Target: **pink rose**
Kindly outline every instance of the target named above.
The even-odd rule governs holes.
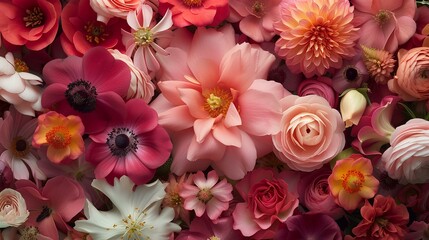
[[[322,167],[324,163],[328,162],[342,150],[345,144],[345,137],[343,132],[345,127],[339,112],[331,107],[325,99],[319,96],[313,95],[301,97],[290,95],[283,98],[281,102],[283,109],[283,113],[281,121],[281,131],[272,137],[273,142],[275,147],[274,152],[278,158],[287,164],[291,169],[301,171],[309,172]]]
[[[286,221],[288,217],[292,216],[293,212],[298,206],[297,194],[290,192],[288,184],[281,178],[276,176],[272,169],[262,169],[258,168],[246,175],[240,182],[236,184],[237,190],[245,202],[237,204],[233,214],[234,223],[233,228],[240,231],[244,236],[248,237],[252,236],[252,239],[262,239],[273,238],[278,224]]]
[[[332,81],[330,78],[324,77],[319,77],[316,79],[309,79],[302,81],[299,85],[298,90],[298,94],[296,95],[302,96],[313,95],[317,95],[322,97],[326,99],[331,107],[335,107],[337,105],[338,99],[338,95],[334,90],[331,85],[332,85]]]
[[[7,188],[0,192],[0,228],[3,228],[12,226],[17,227],[24,223],[27,219],[29,215],[29,211],[27,210],[26,203],[24,199],[20,193],[10,188]]]
[[[137,9],[144,1],[140,0],[90,0],[90,4],[92,8],[97,14],[97,20],[107,24],[108,20],[113,17],[117,17],[121,18],[126,19],[128,13]]]
[[[389,80],[388,84],[389,90],[393,92],[398,94],[403,100],[408,101],[412,101],[429,100],[429,47],[420,47],[418,48],[414,48],[408,51],[399,51],[398,56],[399,62],[398,60],[399,65],[397,70],[396,75],[393,79]]]
[[[429,146],[429,122],[423,119],[410,119],[407,123],[396,128],[393,133],[390,140],[390,146],[383,154],[381,158],[379,168],[386,171],[391,178],[398,179],[400,183],[424,183],[429,181],[429,151],[427,150]]]

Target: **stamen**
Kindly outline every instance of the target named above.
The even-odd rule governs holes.
[[[183,0],[184,5],[188,6],[189,7],[200,7],[202,5],[202,1],[204,0]]]
[[[149,28],[140,28],[135,32],[133,33],[135,42],[138,46],[144,46],[148,45],[154,41],[153,34]]]
[[[92,83],[82,80],[78,80],[68,84],[67,89],[65,93],[66,98],[71,107],[77,111],[85,113],[90,112],[94,110],[96,106],[96,101],[97,91],[95,87],[90,84]]]
[[[12,141],[10,149],[11,149],[12,153],[15,157],[21,158],[25,156],[29,153],[30,149],[29,145],[26,140],[19,136],[16,136]]]
[[[23,21],[25,22],[25,26],[31,28],[35,28],[40,26],[44,24],[44,15],[40,8],[40,7],[37,6],[32,9],[26,9],[25,13],[27,14],[23,17]]]
[[[108,138],[106,139],[106,143],[111,151],[112,155],[119,157],[125,157],[130,151],[134,152],[138,149],[138,145],[139,141],[136,135],[132,130],[128,128],[121,127],[119,128],[113,128],[111,132],[108,133]]]
[[[359,191],[363,185],[365,179],[362,173],[356,170],[349,170],[347,173],[342,175],[341,179],[343,180],[342,183],[343,188],[349,193],[354,193]]]
[[[54,126],[46,135],[46,139],[49,144],[55,148],[59,149],[67,147],[71,142],[71,136],[69,130],[63,126]]]
[[[87,23],[84,27],[86,33],[85,37],[88,42],[92,44],[97,45],[101,43],[106,40],[106,39],[109,35],[106,31],[106,26],[104,23],[100,22],[96,21],[98,22],[87,22]]]

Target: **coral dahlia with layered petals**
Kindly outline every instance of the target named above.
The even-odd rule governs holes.
[[[114,119],[105,130],[97,134],[89,135],[93,142],[89,144],[86,154],[86,160],[96,165],[94,173],[96,178],[105,178],[112,184],[115,177],[127,176],[135,183],[139,185],[147,182],[153,178],[156,169],[166,162],[170,154],[172,148],[172,144],[167,133],[162,127],[158,125],[158,120],[156,112],[146,104],[144,100],[140,99],[132,99],[127,102],[125,107],[126,112]]]
[[[130,83],[131,75],[129,67],[122,60],[116,60],[104,47],[94,47],[85,53],[83,57],[70,56],[65,59],[56,59],[51,61],[46,64],[43,70],[43,75],[47,86],[42,95],[42,107],[55,111],[66,116],[71,115],[75,115],[80,117],[85,127],[85,133],[89,134],[102,131],[107,127],[109,121],[118,115],[122,115],[125,110],[125,104],[122,98],[126,96]]]
[[[249,171],[253,170],[257,157],[266,154],[272,150],[272,144],[269,140],[269,135],[277,133],[280,129],[281,109],[279,101],[282,97],[288,94],[281,84],[265,80],[274,58],[272,54],[246,43],[236,45],[232,27],[228,25],[219,31],[201,28],[197,30],[191,43],[189,51],[178,48],[169,48],[170,56],[161,56],[160,60],[163,71],[162,81],[157,84],[163,93],[151,104],[159,112],[160,124],[169,131],[174,144],[172,170],[176,174],[181,175],[188,171],[205,170],[210,164],[219,173],[223,174],[232,179],[240,179]],[[173,63],[176,68],[170,68]]]
[[[353,9],[348,0],[317,0],[313,1],[303,0],[298,0],[294,1],[286,1],[281,3],[280,20],[273,25],[280,37],[277,41],[275,50],[279,56],[285,59],[287,66],[295,73],[303,72],[306,77],[308,78],[314,75],[323,75],[330,67],[338,69],[342,66],[342,58],[350,58],[356,55],[355,42],[359,37],[357,30],[352,23],[353,17]]]

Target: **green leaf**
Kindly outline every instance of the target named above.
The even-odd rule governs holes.
[[[398,104],[402,106],[406,111],[411,118],[416,118],[416,115],[414,113],[406,104],[399,102]]]

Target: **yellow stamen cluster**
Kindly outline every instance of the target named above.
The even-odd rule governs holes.
[[[62,126],[56,126],[46,133],[46,139],[49,145],[53,146],[55,148],[59,149],[64,148],[70,144],[71,142],[71,136],[69,131],[66,127]]]
[[[210,90],[203,93],[203,97],[207,100],[206,101],[204,105],[204,109],[209,113],[210,117],[216,118],[217,116],[221,115],[225,116],[228,110],[229,106],[233,100],[233,97],[230,91],[220,88],[215,88]]]

